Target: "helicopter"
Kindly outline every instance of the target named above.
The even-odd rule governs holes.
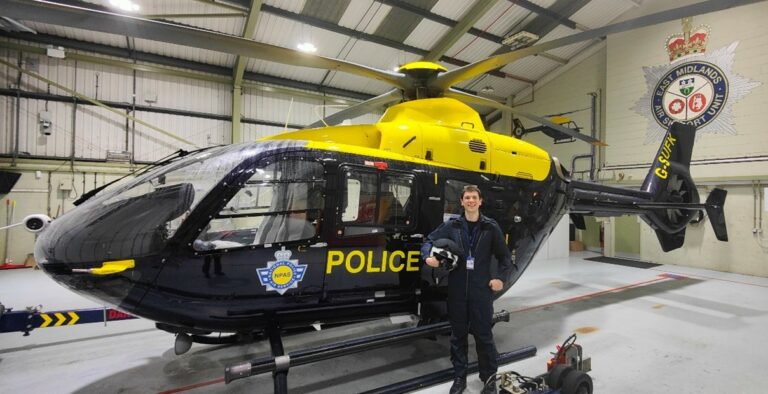
[[[161,34],[180,28],[172,24],[50,2],[25,3],[11,0],[10,16],[98,30],[109,20],[110,32],[169,40],[216,42],[215,49],[282,63],[339,70],[393,84],[394,89],[332,115],[304,129],[267,137],[254,142],[202,149],[166,160],[128,182],[94,192],[73,210],[51,222],[39,225],[34,255],[40,268],[57,282],[85,296],[155,322],[157,327],[187,340],[212,344],[211,333],[254,333],[276,324],[283,328],[351,322],[408,312],[427,321],[444,315],[445,288],[428,279],[419,250],[425,236],[444,221],[460,214],[460,192],[465,185],[477,185],[483,192],[483,213],[499,222],[517,268],[505,282],[497,298],[511,288],[528,267],[539,248],[566,212],[578,227],[584,228],[584,216],[637,215],[653,228],[664,252],[682,247],[687,225],[705,211],[719,240],[728,241],[723,208],[727,191],[714,188],[702,204],[689,170],[696,128],[683,122],[670,124],[640,190],[609,186],[572,179],[560,161],[532,143],[486,130],[478,113],[470,104],[511,111],[578,140],[601,146],[601,141],[537,116],[452,87],[535,52],[529,48],[502,54],[451,70],[433,62],[421,61],[405,64],[393,72],[206,31],[184,28],[184,34]],[[390,105],[376,125],[334,125],[384,105]],[[665,11],[665,18],[675,19],[680,13]]]

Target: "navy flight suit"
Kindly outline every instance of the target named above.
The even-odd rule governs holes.
[[[469,226],[464,215],[444,223],[429,234],[421,249],[421,255],[424,259],[428,257],[434,241],[445,238],[451,239],[463,249],[464,253],[456,269],[450,272],[448,280],[448,312],[452,329],[451,344],[451,358],[455,377],[466,378],[468,359],[468,333],[472,333],[475,339],[479,366],[479,377],[484,382],[497,372],[497,353],[492,332],[493,301],[494,295],[489,285],[490,279],[498,279],[506,283],[513,268],[510,253],[501,230],[496,221],[481,214],[472,234],[469,234]],[[474,270],[466,270],[466,258],[470,250],[474,261]],[[498,271],[492,275],[491,263],[494,255],[498,262]]]

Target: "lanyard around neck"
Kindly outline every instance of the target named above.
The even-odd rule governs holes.
[[[470,234],[468,222],[465,218],[462,224],[462,234],[466,241],[466,243],[469,247],[468,256],[472,256],[472,252],[476,245],[476,241],[478,240],[478,237],[480,225],[480,221],[475,222],[475,225],[473,230]]]

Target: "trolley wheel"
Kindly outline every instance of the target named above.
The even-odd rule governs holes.
[[[564,378],[561,392],[564,394],[592,394],[593,390],[593,383],[591,377],[586,373],[582,371],[573,371]]]
[[[549,372],[546,377],[545,381],[548,387],[553,390],[557,390],[563,387],[564,381],[566,377],[574,372],[574,368],[569,365],[565,364],[556,364]]]

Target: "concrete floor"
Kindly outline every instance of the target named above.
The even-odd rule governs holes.
[[[511,322],[497,325],[494,330],[499,351],[508,351],[532,344],[539,348],[538,356],[501,368],[532,376],[542,373],[551,350],[575,331],[587,355],[592,357],[595,393],[765,393],[763,372],[768,346],[764,333],[768,323],[768,279],[667,265],[651,269],[639,269],[582,260],[596,254],[584,252],[565,259],[546,260],[533,264],[515,287],[496,303],[496,309],[513,311]],[[152,321],[137,320],[120,322],[40,329],[25,337],[18,333],[0,334],[0,379],[3,392],[147,393],[152,392],[231,393],[273,392],[270,375],[240,380],[226,386],[221,381],[224,365],[266,355],[269,346],[262,342],[233,347],[196,345],[184,356],[173,355],[173,336],[154,329]],[[350,393],[364,391],[449,367],[447,336],[434,341],[425,339],[292,369],[288,377],[292,393]],[[0,301],[7,307],[21,308],[42,303],[45,311],[98,306],[56,285],[41,272],[28,270],[0,271]],[[286,352],[331,341],[404,327],[384,320],[286,337],[284,341]],[[448,383],[419,391],[423,393],[447,393]],[[467,392],[478,393],[482,384],[471,376]],[[685,278],[668,278],[665,273],[681,274]]]

